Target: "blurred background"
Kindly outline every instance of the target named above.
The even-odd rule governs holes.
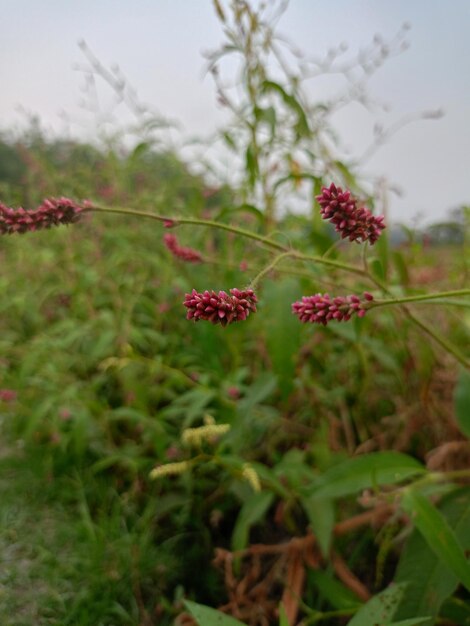
[[[326,1],[292,0],[280,21],[278,31],[308,60],[325,61],[333,51],[339,52],[332,70],[312,72],[304,87],[314,100],[321,101],[354,93],[354,101],[338,108],[330,120],[341,136],[338,154],[360,162],[365,176],[386,176],[390,186],[397,191],[390,196],[390,216],[396,221],[442,221],[447,211],[469,202],[468,159],[470,152],[470,126],[467,119],[470,108],[470,43],[467,35],[470,28],[470,9],[467,0],[454,0],[450,5],[437,1],[337,0],[333,5]],[[97,135],[130,121],[127,106],[112,107],[113,97],[98,84],[99,98],[90,101],[90,93],[83,94],[86,82],[85,59],[77,44],[83,39],[105,67],[116,66],[136,90],[139,100],[178,124],[177,143],[179,147],[194,136],[206,138],[227,121],[227,111],[218,104],[213,81],[207,73],[204,53],[216,49],[224,38],[211,2],[184,0],[97,2],[90,0],[64,3],[52,0],[39,3],[34,0],[3,0],[0,30],[0,72],[3,88],[0,109],[1,129],[24,128],[28,116],[37,116],[46,134],[57,134],[95,141]],[[340,71],[359,55],[366,59],[377,36],[390,48],[390,57],[363,71],[354,70],[350,78]],[[397,131],[382,145],[370,151],[376,129]],[[406,29],[396,46],[392,43],[404,24]],[[439,120],[423,120],[427,115],[435,113]],[[413,120],[403,131],[401,123]]]

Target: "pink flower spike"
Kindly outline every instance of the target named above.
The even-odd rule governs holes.
[[[340,188],[331,183],[330,188],[322,187],[322,193],[315,197],[321,207],[320,212],[323,218],[330,221],[335,227],[336,232],[340,233],[342,240],[347,238],[352,242],[362,243],[367,241],[372,245],[376,242],[385,226],[384,221],[384,216],[375,216],[365,207],[357,208],[357,201],[348,190],[344,191]]]
[[[329,294],[317,294],[315,295],[302,297],[301,301],[294,302],[292,305],[292,311],[299,319],[302,323],[316,323],[326,325],[330,320],[343,321],[348,321],[354,313],[361,318],[365,315],[367,308],[367,302],[369,299],[364,296],[364,300],[355,295],[345,297],[341,296],[330,298]]]
[[[15,210],[0,203],[0,234],[5,235],[10,235],[13,233],[20,233],[33,232],[62,224],[72,224],[78,220],[82,211],[88,207],[88,203],[80,205],[68,198],[47,198],[36,210],[26,210],[21,207]]]
[[[183,305],[188,308],[186,319],[195,321],[204,320],[209,321],[214,324],[220,323],[223,327],[237,321],[243,321],[248,317],[251,312],[256,312],[256,308],[257,298],[253,290],[249,289],[244,291],[235,288],[230,290],[230,295],[223,291],[216,292],[212,291],[197,292],[194,288],[190,294],[186,294]]]
[[[188,262],[195,263],[199,263],[203,261],[202,255],[197,251],[191,248],[180,245],[175,235],[166,232],[163,239],[166,246],[172,253],[176,257]]]
[[[65,197],[60,198],[51,198],[44,200],[42,204],[34,210],[26,210],[20,207],[16,210],[0,203],[0,234],[7,234],[33,232],[59,225],[75,223],[80,217],[81,212],[89,206],[87,202],[80,205]]]

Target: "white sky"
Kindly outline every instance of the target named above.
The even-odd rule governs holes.
[[[71,119],[84,119],[84,112],[79,108],[81,76],[71,68],[83,59],[76,43],[83,38],[104,64],[117,63],[136,88],[141,99],[154,105],[163,114],[181,121],[190,134],[208,133],[221,118],[210,77],[203,77],[204,60],[200,52],[219,46],[223,37],[210,0],[0,0],[0,75],[2,90],[0,101],[0,127],[4,129],[22,123],[23,117],[18,111],[18,106],[39,115],[46,128],[60,129],[63,125],[58,113],[65,110]],[[307,54],[320,55],[345,40],[353,51],[368,44],[376,32],[390,39],[406,20],[413,26],[407,37],[412,45],[407,52],[388,61],[370,83],[370,94],[390,106],[390,113],[379,115],[379,121],[390,123],[411,112],[442,108],[446,116],[438,121],[419,121],[405,128],[367,162],[366,173],[383,175],[403,189],[403,198],[391,197],[391,215],[395,220],[408,221],[420,211],[429,220],[442,220],[449,209],[460,204],[470,204],[470,0],[292,0],[279,25],[279,30]],[[369,144],[374,120],[355,104],[337,117],[336,122],[344,142],[356,156]],[[322,97],[322,82],[312,83],[312,93]]]

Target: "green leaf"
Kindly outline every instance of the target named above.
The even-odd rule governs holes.
[[[223,209],[218,213],[216,217],[217,221],[223,221],[226,217],[230,218],[241,213],[248,213],[254,216],[262,224],[264,220],[264,215],[262,211],[255,206],[247,203],[240,204],[242,205],[232,207],[227,207]]]
[[[222,136],[226,143],[233,151],[237,151],[237,146],[233,137],[230,133],[226,132],[225,131],[222,135]]]
[[[429,619],[428,615],[424,617],[413,617],[410,619],[405,619],[400,622],[392,622],[387,626],[416,626],[416,624],[423,624],[429,620]]]
[[[358,187],[357,179],[356,178],[349,167],[346,164],[339,160],[333,162],[335,166],[339,171],[343,177],[347,187],[350,189],[353,189]]]
[[[340,582],[327,573],[321,570],[313,570],[309,572],[309,581],[312,581],[322,597],[336,610],[340,610],[358,607],[363,604],[351,590],[346,587]]]
[[[348,623],[347,626],[376,626],[388,624],[392,618],[401,599],[405,590],[406,584],[392,584],[388,588],[371,598],[355,615]]]
[[[256,405],[261,403],[269,397],[277,388],[277,377],[271,373],[265,372],[258,377],[253,385],[248,390],[245,397],[239,403],[240,413],[245,414]]]
[[[387,229],[381,234],[378,240],[374,247],[382,266],[385,280],[388,275],[389,269],[389,249],[388,234]]]
[[[430,547],[439,558],[469,591],[470,589],[470,565],[467,561],[458,539],[444,516],[426,497],[419,492],[410,488],[405,491],[402,501],[403,508],[411,517],[413,522]]]
[[[379,280],[384,281],[386,280],[386,276],[384,268],[382,262],[378,258],[374,258],[369,262],[369,266],[373,275],[379,279]]]
[[[289,278],[274,282],[270,281],[265,284],[263,295],[263,304],[271,313],[265,321],[264,325],[266,340],[266,346],[272,365],[272,370],[278,377],[278,386],[283,399],[287,398],[294,388],[295,372],[301,342],[302,332],[301,325],[292,313],[289,306],[284,304],[297,300],[299,291],[299,284],[297,280]],[[286,337],[290,338],[286,342]]]
[[[470,604],[459,598],[450,598],[444,602],[440,612],[440,617],[441,617],[451,623],[460,625],[461,626],[470,626]]]
[[[302,504],[307,514],[313,532],[319,544],[323,556],[327,559],[329,554],[332,535],[335,519],[335,513],[333,501],[328,498],[320,498],[314,496],[310,497],[305,497],[301,499]]]
[[[263,122],[269,125],[272,138],[275,134],[276,122],[276,112],[273,106],[265,108],[255,107],[255,116],[258,121]]]
[[[454,405],[455,413],[460,429],[466,436],[470,438],[470,372],[463,369],[460,372],[458,380],[454,392]]]
[[[407,286],[409,283],[409,278],[408,265],[403,254],[397,250],[392,253],[395,267],[399,276],[400,282],[403,286]]]
[[[151,144],[148,142],[140,142],[134,149],[130,155],[129,158],[130,161],[136,161],[142,156],[146,154],[151,148]]]
[[[245,626],[243,623],[217,610],[191,601],[184,600],[185,607],[196,620],[200,626]]]
[[[444,601],[454,592],[458,585],[458,578],[442,562],[435,552],[428,544],[419,530],[415,529],[404,546],[398,566],[394,582],[400,583],[407,582],[408,584],[398,610],[396,617],[404,619],[419,614],[430,614],[428,625],[432,624],[437,616]],[[470,488],[462,488],[454,491],[446,496],[442,501],[440,510],[457,537],[464,550],[470,548]]]
[[[289,174],[280,178],[275,184],[273,189],[276,190],[284,184],[288,182],[297,182],[301,180],[308,180],[315,181],[318,179],[313,174],[306,172],[300,172],[296,174]]]
[[[286,613],[285,608],[283,604],[281,604],[279,610],[279,626],[290,626],[289,623]]]
[[[307,493],[317,498],[337,498],[357,493],[365,489],[374,488],[384,484],[393,484],[404,480],[419,473],[425,473],[425,469],[418,461],[404,454],[396,452],[377,452],[351,458],[336,466],[329,469],[307,488]]]
[[[233,531],[231,544],[234,551],[242,550],[247,546],[249,538],[249,532],[252,525],[262,520],[273,500],[274,494],[270,492],[265,491],[251,494],[242,507],[239,514]]]
[[[264,81],[262,88],[266,92],[272,91],[279,94],[286,105],[288,107],[297,115],[297,121],[294,127],[294,129],[298,138],[303,137],[310,137],[310,128],[306,114],[300,102],[296,99],[294,95],[290,94],[279,84],[273,81]]]
[[[254,188],[259,172],[259,167],[256,152],[254,146],[251,144],[249,144],[246,150],[245,158],[246,160],[246,171],[248,175],[248,181],[251,188]]]

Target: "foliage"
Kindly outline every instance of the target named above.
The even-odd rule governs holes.
[[[0,401],[1,428],[21,450],[0,461],[19,491],[27,485],[37,496],[28,505],[43,518],[47,509],[54,518],[48,547],[29,518],[12,525],[6,512],[2,524],[2,542],[11,529],[20,554],[27,544],[19,535],[31,533],[38,553],[35,579],[48,582],[32,601],[37,624],[184,624],[193,618],[204,624],[377,624],[433,624],[439,619],[468,621],[468,516],[470,511],[468,421],[468,299],[465,295],[466,258],[457,246],[441,249],[437,260],[426,241],[393,248],[385,231],[373,247],[337,242],[337,236],[322,220],[314,198],[332,178],[363,196],[358,173],[340,159],[325,138],[332,103],[310,104],[293,74],[273,75],[266,56],[279,51],[272,24],[259,9],[237,1],[228,6],[215,2],[229,42],[209,59],[212,71],[226,53],[240,56],[244,90],[240,100],[221,92],[236,117],[221,135],[235,153],[245,155],[237,179],[217,186],[189,170],[176,153],[144,140],[129,149],[116,142],[100,147],[67,140],[48,140],[37,128],[0,144],[11,165],[0,167],[2,203],[32,207],[46,196],[69,196],[92,205],[78,224],[65,228],[2,238]],[[258,290],[259,312],[226,327],[185,321],[184,294],[249,285]],[[337,294],[374,291],[365,317],[320,325],[300,324],[289,307],[301,295],[326,291]],[[190,264],[163,246],[163,225],[174,227],[182,244],[200,252],[204,263]],[[307,193],[312,211],[301,216],[278,211],[286,186]],[[8,510],[15,510],[15,487],[0,484]],[[0,582],[6,590],[15,588],[14,567]],[[8,615],[18,598],[0,595]],[[19,626],[24,620],[9,617],[8,625]]]

